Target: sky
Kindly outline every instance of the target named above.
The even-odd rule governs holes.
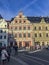
[[[22,11],[23,12],[25,16],[49,16],[49,0],[0,0],[0,13],[4,19],[9,20],[14,17],[17,16],[20,11]]]

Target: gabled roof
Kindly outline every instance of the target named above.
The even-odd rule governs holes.
[[[49,17],[40,17],[42,16],[38,17],[32,16],[34,17],[30,16],[31,17],[27,16],[25,17],[32,23],[40,23],[43,18],[45,22],[48,23],[49,23]],[[13,18],[8,22],[12,22],[13,21],[15,17]]]
[[[40,23],[42,19],[43,18],[47,24],[48,22],[49,24],[49,17],[27,17],[28,20],[33,23]]]
[[[0,13],[0,19],[4,19],[3,18]]]
[[[13,21],[15,17],[10,20]]]

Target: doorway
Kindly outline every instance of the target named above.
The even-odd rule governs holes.
[[[29,42],[25,42],[25,47],[29,47]]]

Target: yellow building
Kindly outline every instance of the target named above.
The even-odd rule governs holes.
[[[49,18],[47,17],[41,17],[39,21],[38,22],[36,21],[38,23],[34,23],[32,24],[33,28],[33,35],[35,44],[45,45],[49,44],[49,25],[48,21],[49,23]],[[38,19],[38,18],[37,17],[37,19]]]
[[[33,46],[39,44],[40,45],[44,45],[49,44],[49,22],[48,24],[49,18],[47,17],[25,17],[21,11],[17,16],[13,18],[9,24],[9,32],[11,35],[11,32],[13,36],[11,38],[10,44],[11,43],[13,42],[12,41],[16,40],[15,41],[18,45],[20,47],[28,47]],[[13,37],[13,40],[12,39]],[[14,41],[13,43],[14,44]]]

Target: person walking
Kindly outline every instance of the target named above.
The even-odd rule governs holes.
[[[2,65],[5,65],[6,59],[7,61],[8,54],[5,47],[3,47],[1,53],[1,57]]]
[[[18,55],[18,45],[16,44],[14,45],[15,55]]]
[[[10,59],[11,51],[11,47],[9,45],[7,48],[8,57],[7,58],[9,63]]]

